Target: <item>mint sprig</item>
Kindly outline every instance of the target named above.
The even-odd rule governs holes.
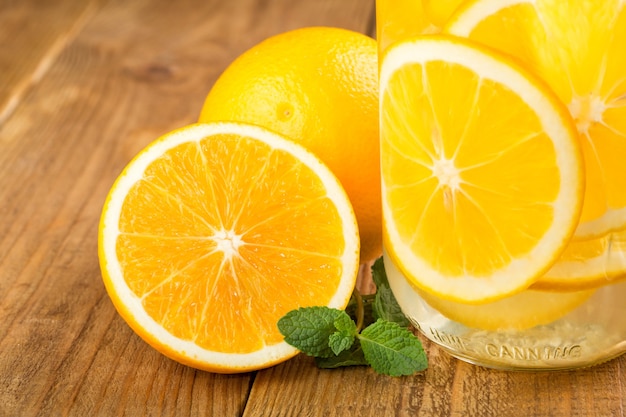
[[[331,336],[339,331],[335,325],[335,321],[346,312],[340,310],[314,306],[291,311],[281,318],[278,323],[278,327],[286,342],[311,356],[323,358],[331,357],[336,354],[330,345]]]
[[[403,327],[409,327],[410,323],[402,311],[391,290],[385,270],[382,256],[374,262],[372,269],[372,278],[377,289],[375,296],[375,301],[373,304],[373,314],[375,318],[384,320],[396,323]]]
[[[278,327],[286,342],[308,355],[315,357],[319,368],[335,368],[344,366],[369,365],[378,373],[393,376],[411,375],[427,368],[428,364],[427,357],[420,341],[408,328],[410,323],[402,313],[389,286],[381,257],[372,266],[372,276],[378,290],[375,295],[362,296],[355,290],[346,311],[321,306],[300,308],[289,312],[278,321]]]
[[[409,375],[427,368],[427,357],[419,339],[412,334],[407,328],[402,327],[396,323],[378,319],[375,323],[364,329],[359,336],[360,343],[366,360],[377,373],[393,376]]]

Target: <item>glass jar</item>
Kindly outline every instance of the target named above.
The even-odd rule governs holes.
[[[385,268],[391,288],[405,314],[416,328],[427,338],[455,357],[474,364],[492,368],[508,370],[553,370],[586,367],[605,362],[626,352],[626,322],[623,315],[626,297],[626,280],[594,289],[582,291],[577,294],[539,291],[522,293],[489,305],[468,306],[448,305],[447,313],[457,311],[463,314],[463,308],[469,308],[472,321],[481,310],[495,318],[486,326],[492,328],[487,330],[452,320],[428,303],[423,296],[428,296],[412,286],[398,270],[388,256],[384,256]],[[541,318],[531,312],[549,310],[541,298],[545,295],[552,298],[553,304],[559,304],[559,298],[570,298]],[[516,296],[520,304],[531,304],[525,320],[521,320],[514,309],[517,304]],[[567,311],[567,303],[574,304]],[[551,321],[550,314],[558,317]]]
[[[626,303],[626,231],[622,231],[619,238],[621,247],[611,252],[612,238],[607,237],[606,264],[596,269],[607,276],[605,281],[601,276],[581,285],[535,287],[494,302],[473,305],[443,300],[418,289],[399,270],[385,251],[384,258],[385,268],[392,289],[404,313],[423,335],[455,357],[471,363],[487,367],[508,370],[554,370],[587,367],[607,361],[626,352]],[[414,36],[440,32],[445,19],[462,0],[438,2],[423,0],[377,0],[377,37],[381,58],[389,45],[397,41]],[[577,274],[575,261],[571,274]],[[385,112],[384,105],[381,109],[381,120]],[[390,244],[388,235],[385,242]],[[604,257],[598,256],[599,263]]]

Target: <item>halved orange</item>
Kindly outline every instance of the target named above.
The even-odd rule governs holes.
[[[344,190],[328,168],[303,147],[265,129],[238,123],[194,124],[164,135],[144,149],[125,169],[114,184],[104,206],[99,231],[99,254],[105,286],[117,310],[139,336],[159,351],[177,361],[200,369],[227,373],[248,371],[267,367],[294,356],[298,350],[285,343],[277,327],[277,321],[290,310],[305,306],[321,305],[339,308],[345,307],[353,290],[359,266],[359,235],[354,213]]]
[[[586,166],[586,191],[580,223],[576,232],[576,238],[602,237],[608,232],[626,227],[626,170],[623,165],[626,158],[626,52],[626,2],[621,0],[585,1],[559,0],[476,0],[465,2],[443,29],[448,33],[467,38],[512,56],[550,85],[562,102],[566,104],[577,125]]]
[[[584,188],[582,157],[574,125],[565,107],[544,84],[503,56],[458,37],[430,35],[396,43],[383,55],[381,67],[381,151],[384,245],[389,256],[414,285],[444,299],[473,303],[492,301],[523,290],[540,277],[558,257],[573,233],[579,218]]]

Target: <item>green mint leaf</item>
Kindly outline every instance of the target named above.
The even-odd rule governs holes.
[[[336,332],[330,335],[328,343],[334,354],[338,355],[343,351],[350,348],[353,344],[357,333],[356,323],[345,313],[338,316],[334,322]]]
[[[383,257],[379,257],[372,265],[371,269],[372,279],[378,289],[381,285],[385,285],[389,286],[389,284],[384,265]]]
[[[362,327],[364,328],[376,321],[374,317],[373,310],[373,306],[375,299],[375,294],[361,294],[361,298],[363,305],[363,322]],[[358,309],[358,305],[354,292],[349,303],[345,310],[353,320],[353,321],[357,322],[359,313]]]
[[[393,322],[403,327],[409,327],[410,323],[402,311],[389,286],[383,285],[377,289],[376,297],[373,306],[373,314],[376,319],[382,319],[389,322]]]
[[[286,342],[300,350],[308,355],[318,357],[331,357],[335,355],[330,345],[330,337],[339,330],[335,327],[335,323],[342,314],[350,321],[350,319],[344,311],[326,307],[305,307],[299,309],[290,311],[278,321],[278,329],[284,337]]]
[[[330,347],[334,354],[334,355],[338,355],[342,352],[351,347],[355,339],[354,335],[348,336],[344,335],[339,332],[336,332],[330,335],[328,343]]]
[[[427,368],[428,364],[426,354],[419,339],[408,330],[395,323],[389,322],[380,319],[365,329],[358,336],[365,358],[375,371],[381,374],[393,376],[411,375]]]
[[[371,269],[373,282],[374,281],[377,287],[377,290],[372,308],[374,318],[396,323],[403,327],[409,327],[410,323],[402,311],[396,299],[391,290],[385,270],[382,256],[374,262]]]
[[[346,313],[342,311],[343,314],[339,314],[335,320],[333,324],[334,324],[336,330],[347,336],[355,336],[357,332],[356,324]]]
[[[408,328],[409,322],[402,313],[390,287],[381,256],[372,267],[372,276],[377,288],[376,294],[362,295],[355,291],[345,311],[326,307],[307,307],[291,311],[278,321],[278,327],[286,342],[307,354],[314,357],[318,368],[332,368],[361,365],[370,365],[376,372],[392,376],[410,375],[426,369],[428,365],[426,354],[419,340]],[[363,331],[358,333],[364,327]]]
[[[369,365],[365,358],[361,347],[357,340],[350,349],[346,350],[335,356],[328,358],[315,358],[316,364],[319,368],[328,369],[351,366],[364,366]]]

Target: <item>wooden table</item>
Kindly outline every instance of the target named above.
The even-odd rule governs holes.
[[[318,370],[310,358],[301,356],[270,369],[238,375],[218,375],[195,370],[166,359],[139,339],[116,313],[104,289],[97,260],[97,225],[104,197],[117,174],[137,151],[161,134],[195,121],[205,96],[218,75],[239,53],[272,34],[303,26],[324,25],[343,27],[374,35],[374,0],[178,0],[47,0],[0,0],[0,416],[188,416],[375,416],[398,415],[451,416],[625,416],[626,401],[626,356],[587,370],[553,373],[509,373],[483,369],[457,361],[426,341],[430,362],[428,371],[406,378],[380,377],[368,368]]]

